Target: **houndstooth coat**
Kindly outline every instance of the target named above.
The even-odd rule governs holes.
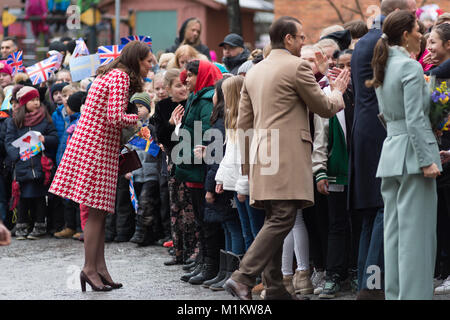
[[[62,197],[70,199],[86,206],[114,213],[118,172],[118,166],[121,128],[135,125],[138,120],[137,115],[124,113],[129,99],[129,84],[130,80],[128,74],[118,69],[114,69],[104,76],[96,78],[89,91],[83,111],[74,134],[69,142],[50,188],[49,192]]]

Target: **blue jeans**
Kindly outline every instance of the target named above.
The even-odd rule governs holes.
[[[223,222],[222,225],[224,231],[225,237],[225,250],[230,251],[235,254],[240,255],[245,253],[245,245],[240,222],[238,217],[236,216],[234,219]]]
[[[373,273],[369,267],[372,266],[378,266],[381,272],[380,277],[381,286],[380,290],[384,288],[384,270],[383,227],[384,208],[372,208],[374,209],[358,210],[362,216],[362,226],[359,246],[358,259],[358,290],[367,289],[367,280]]]
[[[254,208],[249,205],[249,198],[248,195],[244,203],[240,202],[237,197],[237,193],[235,193],[235,199],[237,206],[240,221],[245,244],[245,252],[249,248],[259,231],[262,227],[264,223],[265,217],[265,210],[258,209]]]
[[[6,189],[5,184],[4,178],[1,174],[0,177],[0,220],[5,221],[8,210],[8,206]]]

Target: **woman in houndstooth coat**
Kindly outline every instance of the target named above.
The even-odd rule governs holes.
[[[148,46],[135,40],[126,45],[117,59],[97,71],[97,77],[90,88],[83,111],[75,131],[65,151],[49,191],[61,197],[70,199],[85,206],[89,207],[88,219],[84,230],[85,256],[85,264],[80,276],[82,290],[85,291],[85,282],[88,282],[94,291],[107,291],[123,286],[113,282],[108,272],[104,257],[104,242],[106,213],[114,213],[114,209],[118,172],[121,129],[136,125],[138,120],[137,115],[125,113],[130,95],[135,92],[142,91],[142,78],[146,76],[151,66],[151,54]]]

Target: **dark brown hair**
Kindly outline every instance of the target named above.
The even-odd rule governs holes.
[[[25,117],[28,112],[25,105],[21,105],[23,106],[18,107],[16,111],[13,111],[13,121],[17,128],[22,128],[24,124]],[[46,107],[41,103],[39,108],[43,108],[45,113],[46,119],[47,119],[49,123],[53,123],[53,120]]]
[[[287,16],[283,16],[278,19],[274,22],[272,24],[269,31],[272,49],[281,49],[285,48],[284,40],[287,34],[296,35],[297,30],[296,23],[302,24],[299,20],[293,17]]]
[[[138,41],[130,41],[122,50],[120,56],[110,63],[97,69],[97,76],[102,76],[106,74],[112,70],[112,69],[119,68],[125,71],[129,75],[130,79],[130,87],[129,92],[131,97],[135,92],[142,92],[143,88],[143,80],[140,74],[140,61],[144,60],[150,52],[150,48],[142,42]]]
[[[443,42],[443,44],[450,40],[450,24],[448,23],[443,23],[433,28],[432,31],[436,32],[439,36],[439,37]]]
[[[358,39],[363,37],[363,36],[369,32],[367,25],[364,21],[360,20],[355,20],[348,22],[343,26],[344,28],[345,29],[350,31],[352,39]]]
[[[387,39],[383,36],[378,41],[374,49],[374,55],[371,63],[375,77],[371,80],[367,80],[365,84],[368,87],[373,87],[377,88],[383,84],[385,73],[385,69],[389,54],[389,46],[401,45],[403,33],[406,31],[411,33],[414,28],[416,23],[416,16],[407,10],[400,10],[389,14],[383,24],[383,33],[387,35]]]

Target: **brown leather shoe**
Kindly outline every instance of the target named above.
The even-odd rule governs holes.
[[[359,291],[356,297],[356,300],[385,300],[385,294],[383,290],[377,289],[371,290],[367,289],[363,289]]]
[[[293,294],[288,293],[290,292],[285,292],[284,294],[278,295],[266,295],[264,298],[264,300],[299,300],[295,293]]]
[[[225,283],[223,287],[228,292],[234,297],[236,297],[240,300],[252,300],[251,288],[244,284],[235,281],[230,278]]]

